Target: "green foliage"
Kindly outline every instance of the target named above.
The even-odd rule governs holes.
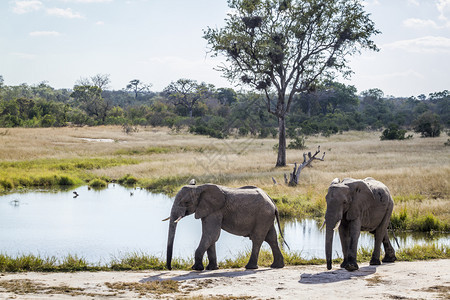
[[[99,178],[92,179],[94,180],[89,181],[88,186],[94,188],[98,189],[107,187],[108,183],[104,180]]]
[[[127,174],[125,175],[119,179],[118,180],[119,183],[123,185],[131,186],[135,185],[138,181],[138,179],[130,174]]]
[[[297,149],[299,150],[306,149],[306,138],[303,136],[299,136],[301,137],[296,137],[291,141],[287,147],[289,149]]]
[[[407,131],[403,129],[399,129],[398,125],[394,123],[390,123],[388,128],[387,128],[382,132],[382,136],[379,138],[382,140],[403,140],[412,138],[412,135],[408,135],[406,138],[405,135]]]
[[[142,186],[146,189],[157,192],[162,192],[171,194],[175,192],[177,189],[183,185],[187,184],[188,180],[189,180],[190,176],[169,176],[167,177],[163,177],[159,178],[151,179],[142,183]]]
[[[438,115],[431,112],[432,111],[428,111],[420,115],[418,119],[414,122],[414,131],[421,134],[422,137],[436,137],[440,136],[441,128],[441,126]]]
[[[441,221],[432,214],[430,213],[420,216],[416,213],[412,214],[409,213],[405,207],[398,213],[393,213],[391,217],[391,225],[394,230],[408,230],[420,232],[446,232],[450,230],[450,224],[445,223]]]

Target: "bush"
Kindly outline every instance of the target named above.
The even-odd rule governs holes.
[[[435,114],[430,111],[428,111],[419,116],[419,117],[414,123],[414,131],[421,134],[422,137],[436,137],[440,136],[441,126],[441,125],[439,121],[439,116]]]
[[[289,149],[297,149],[301,150],[306,148],[306,138],[303,136],[299,137],[297,136],[291,141],[287,147]]]
[[[106,181],[99,178],[96,178],[92,180],[88,183],[88,187],[89,186],[93,188],[103,188],[107,186],[107,182]]]
[[[119,179],[118,182],[123,185],[133,185],[137,183],[138,181],[138,179],[129,174],[127,174]]]
[[[406,138],[405,135],[407,131],[403,129],[399,129],[398,125],[394,123],[391,123],[388,128],[385,129],[380,137],[381,140],[403,140],[412,138],[412,135],[408,135]]]

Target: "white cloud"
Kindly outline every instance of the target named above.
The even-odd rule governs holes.
[[[114,0],[64,0],[64,2],[68,2],[81,3],[102,3],[111,2]]]
[[[73,12],[71,8],[64,9],[60,8],[50,8],[48,9],[47,10],[47,14],[60,17],[73,19],[74,18],[83,18],[79,13],[75,12]]]
[[[19,14],[23,14],[34,11],[39,10],[43,5],[44,4],[40,1],[36,0],[28,0],[24,1],[16,1],[14,2],[14,6],[12,9],[14,13]]]
[[[36,58],[36,55],[34,54],[26,53],[16,52],[12,52],[14,53],[10,53],[10,54],[19,58],[22,59],[32,60],[32,59]]]
[[[430,27],[436,29],[440,28],[439,27],[433,20],[427,20],[414,18],[410,18],[403,21],[403,25],[406,27],[417,28],[421,28]]]
[[[420,53],[450,53],[450,38],[443,37],[439,36],[427,36],[419,38],[415,39],[405,40],[398,41],[384,45],[385,48],[390,49],[397,49],[409,52]]]
[[[33,37],[56,37],[62,35],[59,32],[55,31],[33,31],[35,32],[30,32],[29,35]]]
[[[440,14],[439,17],[439,19],[446,21],[448,21],[450,16],[450,0],[438,0],[436,6],[437,4],[437,8]]]
[[[409,5],[418,6],[420,5],[419,1],[417,0],[409,0],[407,1]]]

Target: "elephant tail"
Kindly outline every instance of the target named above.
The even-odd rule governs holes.
[[[278,209],[276,207],[275,210],[275,214],[278,225],[279,231],[284,243],[288,249],[289,251],[290,249],[290,248],[285,239],[282,231],[281,226],[279,215]]]

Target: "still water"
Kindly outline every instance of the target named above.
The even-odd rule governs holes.
[[[128,253],[143,253],[165,258],[168,223],[160,221],[168,216],[174,199],[162,194],[155,194],[139,189],[130,189],[117,185],[110,184],[108,188],[98,191],[82,187],[70,191],[17,193],[0,196],[0,253],[16,256],[22,254],[62,257],[72,254],[84,258],[91,263],[107,263],[113,258],[119,258]],[[324,231],[320,231],[320,222],[313,220],[282,220],[286,240],[292,251],[300,252],[303,258],[325,258],[324,249]],[[191,258],[200,240],[201,234],[201,222],[191,215],[181,220],[178,225],[174,244],[174,257]],[[216,249],[220,261],[251,249],[250,239],[232,235],[222,231]],[[401,247],[430,243],[450,245],[449,235],[439,235],[432,238],[423,235],[401,234],[398,238]],[[359,247],[373,248],[373,235],[363,233],[360,238]],[[341,255],[339,237],[336,231],[334,241],[333,256]],[[78,197],[74,198],[74,191],[78,193]]]

